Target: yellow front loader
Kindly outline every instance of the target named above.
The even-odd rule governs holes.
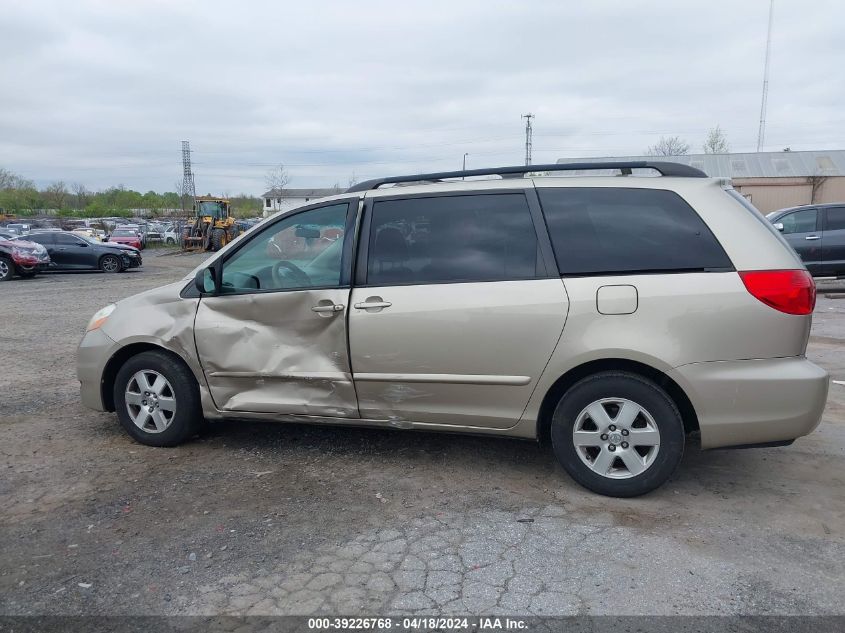
[[[196,217],[184,228],[181,239],[182,250],[218,251],[236,237],[240,232],[231,213],[231,208],[229,199],[210,196],[200,196],[195,199],[194,209]]]

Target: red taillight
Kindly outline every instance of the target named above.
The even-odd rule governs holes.
[[[816,293],[815,285],[812,276],[805,270],[767,270],[763,271],[752,271],[738,272],[749,293],[762,302],[779,311],[790,314],[799,315],[812,314],[815,305]]]

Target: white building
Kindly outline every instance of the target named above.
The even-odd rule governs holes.
[[[321,198],[342,193],[340,188],[300,189],[286,188],[281,190],[275,189],[268,191],[263,194],[263,216],[266,217],[278,211],[286,211],[312,202]]]

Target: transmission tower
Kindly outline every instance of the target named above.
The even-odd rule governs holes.
[[[520,117],[526,119],[526,123],[525,134],[526,138],[525,143],[525,165],[528,166],[532,164],[532,139],[533,133],[531,120],[535,115],[528,113]]]
[[[192,171],[191,160],[191,153],[189,141],[185,140],[182,143],[183,182],[182,186],[183,208],[184,208],[185,198],[195,199],[196,195],[194,180],[194,175]]]
[[[767,104],[768,83],[770,60],[770,50],[771,46],[774,0],[770,0],[770,9],[769,13],[767,37],[764,67],[764,74],[760,115],[757,144],[757,152],[762,151],[765,139],[765,124]]]

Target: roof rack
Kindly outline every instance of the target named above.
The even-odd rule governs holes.
[[[489,168],[388,177],[363,181],[348,188],[347,193],[374,190],[385,184],[420,182],[435,182],[447,179],[489,175],[498,175],[505,178],[533,172],[620,169],[623,175],[630,175],[632,169],[648,168],[657,171],[663,176],[707,178],[703,171],[680,163],[657,161],[618,161],[610,162],[557,163],[553,164]]]

